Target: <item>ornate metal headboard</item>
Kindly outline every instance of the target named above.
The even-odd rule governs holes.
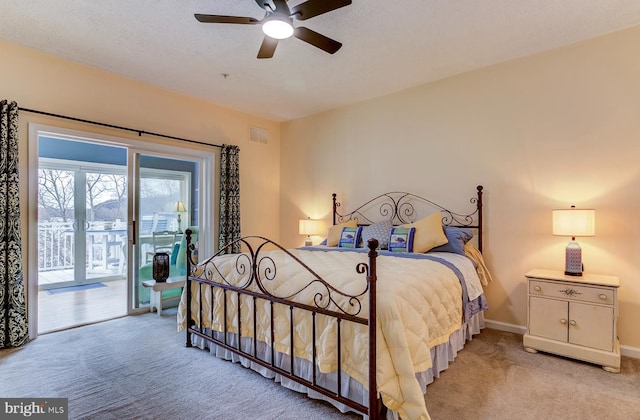
[[[477,188],[477,195],[469,200],[475,205],[475,210],[467,214],[454,212],[430,200],[408,192],[391,192],[382,194],[370,200],[348,213],[341,214],[337,211],[341,205],[336,199],[337,195],[332,193],[333,205],[333,225],[350,220],[357,219],[360,225],[367,225],[382,220],[391,220],[394,225],[398,225],[415,222],[420,213],[417,208],[425,207],[441,211],[443,225],[465,227],[478,230],[478,249],[482,252],[483,229],[482,206],[483,186],[479,184]]]

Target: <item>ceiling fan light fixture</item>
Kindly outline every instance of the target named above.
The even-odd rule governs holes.
[[[291,23],[284,20],[276,19],[272,19],[264,22],[262,26],[263,33],[268,36],[275,39],[285,39],[290,37],[294,34],[294,29]]]

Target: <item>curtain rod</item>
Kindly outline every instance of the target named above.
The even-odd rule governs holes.
[[[124,127],[115,125],[68,116],[20,107],[17,110],[25,112],[43,115],[85,123],[132,132],[137,133],[138,136],[147,135],[159,137],[202,145],[221,148],[223,147],[222,145],[206,143],[194,140],[172,136],[151,132]]]

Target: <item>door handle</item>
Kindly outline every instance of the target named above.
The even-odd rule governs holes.
[[[130,233],[129,237],[132,238],[132,245],[136,245],[136,241],[137,237],[136,232],[136,220],[133,220],[131,224],[130,225]]]

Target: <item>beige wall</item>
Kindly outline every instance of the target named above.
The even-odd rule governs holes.
[[[142,83],[9,44],[0,41],[0,98],[16,101],[20,107],[60,114],[215,144],[234,144],[240,147],[242,231],[279,239],[280,124],[217,106],[182,95],[148,86]],[[19,116],[21,204],[25,264],[26,271],[27,241],[28,187],[28,124],[32,122],[114,136],[139,139],[135,134],[21,112]],[[250,125],[269,130],[269,141],[267,145],[248,141]],[[186,147],[184,143],[143,135],[144,140]]]
[[[402,189],[426,195],[453,208],[466,209],[477,184],[484,184],[486,221],[485,254],[496,280],[486,291],[491,305],[487,318],[515,325],[526,325],[526,293],[524,273],[533,267],[561,269],[567,238],[551,236],[550,209],[572,205],[597,209],[597,236],[580,239],[587,271],[617,275],[621,278],[619,332],[622,344],[640,348],[640,334],[634,324],[640,317],[640,269],[635,259],[640,253],[638,214],[640,206],[640,169],[636,161],[640,147],[640,60],[635,47],[640,44],[640,28],[633,28],[565,48],[459,76],[392,95],[282,124],[268,121],[26,49],[0,42],[0,96],[27,107],[208,142],[238,144],[241,149],[242,232],[264,235],[290,246],[302,245],[303,239],[297,232],[297,220],[305,216],[329,219],[331,192],[342,196],[345,208],[382,191]],[[126,137],[126,133],[24,113],[20,113],[21,203],[27,203],[27,124],[31,122]],[[269,145],[248,142],[248,126],[257,126],[269,129]],[[23,232],[26,239],[28,208],[23,204]]]
[[[569,238],[551,236],[551,209],[575,206],[596,209],[597,236],[579,239],[587,271],[620,276],[619,334],[622,345],[640,347],[640,231],[640,56],[636,53],[640,40],[640,26],[564,48],[487,68],[366,102],[285,123],[282,127],[281,174],[281,239],[287,246],[299,246],[304,240],[297,232],[297,220],[302,217],[330,217],[330,193],[337,192],[347,208],[382,192],[399,189],[418,193],[456,209],[466,209],[477,184],[484,184],[486,220],[485,255],[496,280],[485,290],[490,303],[489,320],[526,326],[526,286],[524,274],[532,268],[564,269],[564,250]]]

